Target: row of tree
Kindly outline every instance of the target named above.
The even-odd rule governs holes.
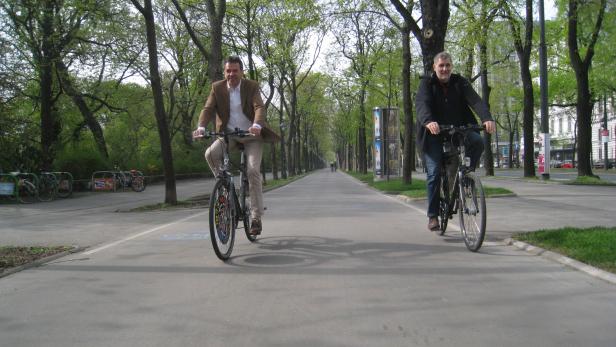
[[[270,147],[264,165],[277,176],[292,176],[335,159],[350,169],[366,172],[372,162],[372,123],[369,110],[375,106],[394,106],[402,108],[405,181],[410,182],[417,155],[413,143],[413,95],[419,76],[431,73],[433,55],[447,48],[458,58],[458,71],[474,81],[480,79],[481,95],[489,101],[502,131],[511,142],[524,134],[525,176],[534,176],[534,141],[536,98],[537,29],[533,0],[465,0],[453,1],[345,0],[316,2],[307,0],[130,0],[54,0],[40,1],[20,0],[0,3],[2,32],[0,39],[0,167],[4,170],[66,170],[86,176],[92,171],[112,166],[139,167],[151,174],[164,174],[166,185],[165,202],[175,203],[175,174],[208,170],[202,157],[203,145],[192,142],[191,133],[211,82],[222,78],[222,58],[233,53],[244,58],[248,77],[260,81],[270,123],[280,131],[282,142]],[[550,97],[552,104],[577,108],[579,175],[591,175],[590,156],[591,107],[600,95],[614,95],[614,77],[595,70],[608,68],[614,53],[614,5],[603,0],[557,1],[559,16],[548,24],[551,84]],[[486,168],[492,168],[492,154],[487,152]]]
[[[357,133],[347,132],[346,137],[338,146],[339,156],[344,158],[354,150],[359,163],[348,163],[363,172],[369,164],[364,162],[371,152],[364,144],[370,142],[371,132],[361,129],[368,116],[362,91],[388,85],[392,80],[387,63],[379,68],[378,64],[391,60],[391,47],[385,42],[396,37],[402,39],[395,46],[395,86],[386,90],[402,91],[402,98],[392,103],[404,109],[405,180],[410,183],[416,152],[413,148],[413,93],[418,83],[417,77],[431,73],[434,54],[446,49],[457,58],[456,70],[472,81],[479,80],[478,89],[483,98],[488,101],[499,126],[500,138],[509,140],[511,149],[514,143],[523,142],[524,176],[535,176],[535,135],[538,131],[536,110],[539,106],[538,89],[538,20],[536,3],[531,0],[516,1],[512,0],[489,1],[485,0],[435,1],[375,1],[345,1],[349,8],[340,12],[340,29],[333,31],[344,55],[351,63],[349,70],[358,80],[354,85],[353,98],[339,108],[344,118],[348,112],[348,106],[357,103],[358,120]],[[556,1],[557,17],[547,22],[547,35],[550,79],[549,106],[575,108],[578,172],[580,176],[593,175],[591,162],[592,140],[593,105],[608,94],[614,110],[614,77],[604,73],[607,66],[613,65],[616,6],[603,0],[581,1]],[[379,96],[381,88],[367,98],[370,105],[390,105],[391,101]],[[485,165],[488,174],[493,174],[493,156],[490,146],[486,146]],[[354,55],[345,52],[350,42],[355,42]],[[373,37],[368,37],[375,29],[380,31]],[[340,33],[354,33],[350,38]],[[492,139],[486,134],[486,142],[491,143]],[[351,12],[361,19],[353,19]],[[393,28],[399,35],[392,35]]]

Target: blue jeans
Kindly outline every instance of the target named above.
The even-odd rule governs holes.
[[[443,145],[441,136],[426,135],[427,146],[424,155],[424,159],[426,170],[427,184],[428,206],[427,213],[428,217],[437,217],[439,214],[439,207],[440,171],[441,161],[443,154]],[[483,139],[479,133],[473,132],[469,132],[465,140],[466,155],[470,156],[471,160],[471,167],[476,168],[484,148]]]

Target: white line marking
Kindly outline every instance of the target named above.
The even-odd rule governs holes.
[[[101,251],[118,245],[145,235],[152,233],[156,231],[178,223],[184,222],[195,217],[208,213],[208,211],[204,211],[175,221],[173,222],[158,226],[153,228],[127,237],[119,240],[85,252],[83,254],[87,255],[91,255],[97,253]]]

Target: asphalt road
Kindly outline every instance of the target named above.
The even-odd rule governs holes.
[[[232,258],[226,264],[217,259],[211,248],[205,209],[139,213],[116,212],[140,203],[130,199],[151,199],[136,193],[119,193],[93,197],[101,204],[89,208],[90,194],[78,197],[60,209],[55,203],[1,208],[0,243],[49,239],[89,246],[88,250],[0,279],[0,346],[455,346],[613,346],[616,339],[616,292],[614,285],[498,242],[513,232],[566,225],[614,225],[614,187],[579,187],[519,182],[500,179],[484,179],[486,185],[511,185],[517,197],[488,199],[488,241],[479,253],[468,252],[456,232],[440,237],[426,231],[425,200],[406,204],[395,198],[378,193],[342,173],[323,170],[265,195],[267,210],[262,238],[252,245],[239,233]],[[182,182],[187,194],[208,190],[206,181]],[[157,187],[148,187],[149,193],[155,196]]]

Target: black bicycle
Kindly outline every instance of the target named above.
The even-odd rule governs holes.
[[[218,174],[214,188],[210,196],[209,213],[210,236],[214,250],[219,259],[224,261],[230,258],[234,243],[235,231],[240,221],[242,222],[247,238],[252,242],[256,241],[257,236],[250,233],[250,202],[247,198],[249,191],[249,184],[246,172],[246,159],[243,144],[238,144],[240,152],[239,178],[240,186],[236,191],[229,155],[229,138],[234,137],[240,137],[251,136],[248,131],[237,129],[231,132],[207,132],[205,137],[220,137],[225,141],[223,161]]]
[[[459,212],[459,217],[461,233],[467,248],[473,252],[479,251],[485,237],[487,212],[484,190],[480,180],[471,166],[469,157],[465,155],[464,141],[468,132],[483,130],[483,126],[477,125],[460,126],[440,125],[443,142],[443,152],[440,176],[440,206],[439,210],[440,224],[440,235],[444,234],[447,227],[448,220],[453,218],[453,215]]]

